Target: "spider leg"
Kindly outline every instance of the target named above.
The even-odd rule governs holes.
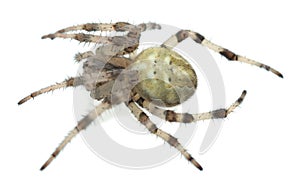
[[[87,42],[107,44],[111,44],[112,42],[113,37],[108,37],[96,35],[81,33],[74,33],[70,34],[64,33],[52,33],[54,34],[50,34],[42,36],[42,39],[51,38],[49,39],[60,38],[68,39],[66,38],[74,39],[80,42]]]
[[[18,105],[20,105],[31,99],[32,99],[37,96],[48,92],[53,91],[57,89],[69,87],[75,87],[83,84],[83,78],[79,77],[72,77],[68,79],[67,79],[60,83],[57,83],[53,85],[46,87],[34,92],[20,100],[18,103]]]
[[[109,24],[105,23],[89,23],[73,26],[72,26],[59,30],[56,32],[54,33],[63,33],[67,32],[74,31],[82,30],[90,32],[93,31],[110,31],[108,32],[115,31],[126,31],[123,29],[127,27],[125,26],[129,26],[131,24],[124,22],[116,22],[118,23],[113,23]]]
[[[121,22],[117,22],[119,23],[111,24],[100,24],[102,23],[96,24],[94,23],[90,24],[86,24],[75,26],[69,27],[58,31],[52,34],[50,34],[42,36],[42,39],[48,38],[53,39],[58,37],[59,38],[69,38],[77,40],[80,42],[90,42],[94,43],[111,44],[119,44],[113,41],[121,43],[120,42],[120,40],[122,40],[124,44],[124,40],[130,38],[138,38],[139,40],[140,34],[140,33],[146,30],[159,29],[161,28],[160,25],[153,23],[141,24],[137,26],[129,24],[130,23]],[[69,33],[69,34],[66,32],[73,31],[78,31],[76,30],[95,31],[119,31],[123,32],[128,31],[126,38],[123,36],[107,37],[96,35],[81,33]],[[130,47],[134,45],[130,45],[129,47]]]
[[[119,49],[116,53],[116,55],[122,55],[134,52],[138,47],[139,43],[140,35],[140,31],[136,31],[134,32],[128,32],[127,35],[123,36],[112,36],[114,37],[96,35],[81,33],[75,33],[71,34],[63,33],[55,33],[46,35],[41,38],[43,39],[48,38],[53,39],[57,38],[61,38],[68,39],[66,38],[74,39],[80,42],[101,44],[105,47],[110,45]]]
[[[92,111],[86,116],[78,122],[77,126],[72,130],[69,133],[61,143],[55,150],[51,155],[50,157],[43,165],[40,169],[41,171],[45,169],[58,155],[65,146],[82,130],[86,129],[89,125],[92,122],[102,113],[106,110],[110,108],[111,108],[111,103],[105,100],[101,103]]]
[[[87,52],[79,53],[75,54],[74,59],[76,62],[79,62],[83,60],[84,59],[86,59],[95,55],[92,51],[85,51]]]
[[[213,43],[204,38],[205,37],[198,33],[193,31],[187,30],[181,30],[172,36],[166,41],[161,45],[162,47],[171,48],[175,47],[177,44],[189,37],[197,43],[198,43],[218,53],[219,53],[230,61],[238,61],[242,62],[259,67],[271,72],[280,77],[283,78],[283,76],[280,72],[269,66],[256,61],[237,54],[227,49]]]
[[[188,123],[195,122],[201,120],[212,119],[225,118],[237,107],[242,103],[245,97],[247,91],[243,91],[241,95],[231,106],[226,109],[221,109],[215,110],[208,112],[195,114],[183,113],[177,113],[171,110],[165,110],[160,108],[156,106],[152,107],[150,106],[150,102],[141,97],[137,94],[136,94],[133,99],[137,104],[146,109],[151,113],[160,118],[170,122],[177,122]]]
[[[138,25],[138,26],[141,30],[142,32],[148,30],[150,30],[159,29],[160,31],[161,27],[159,24],[150,22],[148,23],[143,23]]]
[[[143,23],[136,26],[125,22],[118,22],[113,24],[91,23],[74,26],[69,27],[59,30],[55,33],[42,36],[42,39],[48,38],[52,39],[57,38],[68,38],[78,40],[79,42],[83,42],[90,43],[88,42],[97,43],[108,45],[106,44],[112,44],[118,46],[122,46],[122,49],[118,51],[118,55],[127,54],[133,52],[136,50],[139,44],[140,33],[147,30],[161,29],[161,25],[154,23]],[[72,31],[77,31],[79,30],[84,30],[89,32],[92,31],[108,31],[127,32],[126,36],[117,36],[111,37],[95,35],[82,33],[66,33]],[[80,60],[80,53],[78,57]]]
[[[54,33],[66,33],[66,32],[82,30],[90,32],[93,31],[110,31],[108,32],[114,31],[121,32],[128,31],[134,27],[136,27],[126,22],[117,22],[115,23],[109,23],[111,24],[103,23],[90,23],[73,26],[69,27],[59,30],[56,32]],[[159,24],[148,22],[150,23],[143,23],[138,25],[137,27],[141,29],[141,31],[157,29],[161,29],[161,27]]]
[[[168,143],[175,148],[189,161],[197,168],[200,170],[202,170],[202,168],[200,164],[195,160],[179,142],[177,138],[176,138],[164,131],[156,127],[156,126],[142,110],[136,105],[134,101],[131,100],[127,105],[137,119],[148,129],[151,133],[156,135]]]

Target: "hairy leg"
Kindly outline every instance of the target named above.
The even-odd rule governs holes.
[[[95,31],[110,31],[108,32],[115,31],[125,31],[126,26],[128,26],[131,24],[124,22],[119,22],[115,23],[109,23],[111,24],[105,23],[90,23],[82,24],[74,26],[72,26],[59,30],[56,32],[54,33],[64,33],[74,31],[82,30],[90,32]]]
[[[144,23],[136,26],[128,23],[122,22],[118,22],[113,24],[91,23],[74,26],[62,29],[54,33],[42,36],[42,39],[48,38],[52,39],[57,38],[69,38],[77,40],[80,42],[88,42],[106,44],[114,44],[118,45],[119,42],[125,39],[124,36],[106,37],[102,36],[82,33],[68,33],[66,32],[82,30],[89,31],[112,31],[123,32],[127,31],[128,32],[126,36],[128,39],[129,38],[138,38],[139,40],[140,34],[140,33],[146,30],[161,29],[160,25],[153,23]],[[129,47],[133,46],[134,45],[130,45]]]
[[[73,26],[69,27],[59,30],[56,32],[54,33],[64,33],[74,31],[82,30],[90,32],[95,31],[110,31],[108,32],[115,31],[120,32],[129,31],[135,26],[130,24],[126,22],[117,22],[115,23],[109,23],[111,24],[105,23],[89,23]],[[143,23],[136,26],[141,29],[141,31],[151,30],[156,29],[161,29],[161,27],[159,24],[148,22],[150,23]]]
[[[32,99],[37,96],[48,92],[53,91],[57,89],[69,87],[75,87],[83,84],[83,78],[81,77],[72,77],[60,83],[57,83],[53,85],[46,87],[34,92],[29,95],[25,97],[17,103],[20,105],[31,99]]]
[[[241,95],[231,106],[226,109],[221,109],[215,110],[208,112],[195,114],[183,113],[177,113],[171,110],[165,110],[160,108],[156,106],[151,106],[150,102],[144,99],[137,94],[134,95],[133,100],[137,103],[142,107],[146,109],[151,113],[160,118],[170,122],[176,122],[189,123],[198,121],[202,120],[211,119],[225,118],[237,107],[242,103],[246,94],[245,90]]]
[[[128,105],[127,105],[137,119],[148,129],[151,133],[156,135],[168,143],[175,148],[189,161],[197,168],[200,170],[202,170],[202,168],[200,164],[195,160],[179,142],[178,139],[169,134],[162,130],[156,127],[156,126],[142,110],[136,105],[134,101],[129,101]]]
[[[147,30],[161,29],[160,25],[155,23],[145,23],[137,25],[132,25],[128,23],[124,22],[119,22],[110,24],[96,23],[91,23],[74,26],[68,27],[60,30],[54,33],[42,36],[42,39],[48,38],[52,39],[57,38],[68,38],[78,40],[79,42],[92,43],[96,43],[106,45],[110,44],[123,47],[118,51],[118,55],[127,54],[135,51],[139,44],[140,33]],[[112,37],[82,33],[66,33],[72,31],[77,31],[80,30],[84,30],[89,32],[92,31],[108,31],[127,32],[126,36],[116,36]]]
[[[50,157],[43,165],[40,169],[41,171],[45,169],[58,155],[65,146],[82,130],[86,129],[90,124],[92,122],[102,113],[106,110],[112,107],[111,106],[111,105],[105,98],[102,103],[101,103],[92,111],[86,116],[78,122],[77,126],[72,130],[69,133],[61,143],[55,150],[51,155]]]
[[[197,43],[198,43],[218,53],[219,53],[230,61],[238,61],[242,62],[259,67],[271,72],[280,77],[283,78],[283,75],[278,71],[274,69],[269,66],[256,61],[237,54],[227,49],[213,43],[204,38],[205,37],[198,33],[193,31],[187,30],[181,30],[172,36],[166,41],[161,45],[162,47],[171,48],[175,47],[177,44],[189,37]]]

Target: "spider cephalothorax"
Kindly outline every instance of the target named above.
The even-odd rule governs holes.
[[[89,91],[92,98],[102,102],[96,108],[83,118],[56,149],[41,168],[41,170],[47,167],[73,137],[77,135],[80,131],[88,127],[91,122],[104,111],[111,108],[113,104],[125,103],[135,117],[151,132],[164,140],[174,147],[189,161],[200,170],[203,170],[200,165],[184,148],[176,138],[160,129],[150,120],[148,116],[142,109],[144,108],[154,115],[171,122],[179,122],[188,123],[201,120],[209,119],[224,118],[241,104],[247,92],[243,91],[240,97],[230,106],[226,109],[220,109],[198,114],[181,113],[177,113],[171,110],[165,110],[160,107],[161,103],[166,107],[171,107],[180,104],[190,98],[194,93],[197,86],[197,77],[192,67],[189,62],[173,49],[180,42],[189,37],[197,43],[219,53],[231,61],[238,61],[257,66],[273,73],[280,77],[283,77],[281,73],[271,67],[236,54],[229,50],[215,44],[207,40],[201,34],[188,30],[180,30],[158,47],[151,47],[144,50],[136,56],[132,56],[138,49],[141,32],[146,30],[161,29],[160,25],[153,23],[134,25],[124,22],[113,23],[115,24],[92,23],[69,27],[48,35],[43,36],[42,38],[69,38],[77,40],[81,42],[94,43],[100,45],[94,53],[90,51],[82,53],[78,53],[75,57],[75,61],[83,61],[83,71],[82,75],[68,79],[60,83],[47,87],[35,92],[24,98],[18,103],[19,105],[41,94],[61,88],[66,87],[74,87],[82,85]],[[105,36],[82,33],[68,33],[76,30],[83,30],[88,32],[93,31],[123,32],[126,35],[120,36]],[[156,103],[158,99],[160,103]],[[150,106],[151,102],[154,106]]]

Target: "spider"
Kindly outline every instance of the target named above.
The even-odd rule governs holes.
[[[90,23],[64,28],[54,33],[43,36],[42,39],[67,38],[74,39],[86,43],[94,43],[99,45],[95,52],[89,51],[75,55],[75,60],[84,62],[82,75],[69,78],[60,83],[44,88],[32,93],[18,102],[19,105],[41,94],[61,88],[83,86],[89,91],[92,98],[100,102],[95,109],[82,118],[55,150],[39,170],[44,170],[68,143],[74,137],[82,130],[86,129],[98,116],[116,104],[125,103],[129,109],[139,122],[147,128],[152,134],[156,135],[178,150],[182,155],[198,169],[202,170],[201,166],[187,151],[176,138],[159,128],[150,120],[148,115],[142,110],[144,109],[158,117],[167,121],[172,122],[190,123],[202,120],[211,119],[226,118],[235,108],[241,104],[247,94],[245,89],[239,98],[231,105],[227,108],[219,109],[208,112],[195,114],[183,113],[178,113],[167,109],[163,109],[160,104],[155,100],[159,99],[163,103],[165,107],[172,107],[180,104],[190,98],[194,93],[197,86],[197,76],[194,70],[187,60],[173,49],[178,44],[187,38],[191,38],[195,42],[220,54],[230,61],[238,61],[259,67],[271,72],[280,77],[283,78],[282,74],[269,66],[239,55],[227,49],[208,41],[205,37],[198,33],[190,30],[181,30],[167,39],[161,46],[147,48],[135,56],[129,56],[136,52],[139,46],[139,40],[143,31],[161,29],[161,25],[154,23],[143,23],[138,25],[134,25],[126,22],[118,22],[108,24],[102,23]],[[122,33],[123,35],[102,36],[89,33],[103,31],[109,32]],[[127,74],[121,74],[125,70],[129,70]],[[119,82],[118,87],[114,87],[117,82]],[[83,32],[75,33],[80,30]]]

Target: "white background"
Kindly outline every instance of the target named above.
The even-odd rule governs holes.
[[[8,1],[0,5],[1,33],[1,80],[2,84],[1,95],[1,129],[0,140],[1,152],[0,171],[1,177],[0,188],[115,188],[120,187],[127,188],[181,188],[185,187],[194,188],[299,188],[300,152],[300,126],[297,118],[299,110],[299,67],[300,63],[299,52],[299,7],[296,1],[232,1],[169,1],[93,1],[35,1]],[[167,24],[197,31],[212,41],[248,57],[259,60],[281,71],[286,78],[281,79],[260,69],[239,63],[230,63],[217,54],[213,54],[222,72],[226,89],[227,102],[233,101],[242,89],[248,89],[248,94],[242,106],[225,121],[222,131],[217,141],[211,149],[203,155],[199,155],[199,143],[192,142],[187,148],[204,167],[204,171],[200,172],[180,156],[159,167],[143,170],[133,170],[116,167],[100,159],[90,151],[80,137],[76,137],[72,142],[46,170],[41,172],[39,168],[59,142],[76,123],[73,115],[72,90],[62,90],[42,96],[19,107],[17,103],[21,98],[37,89],[62,80],[76,73],[77,65],[73,63],[73,55],[84,48],[75,41],[57,39],[53,41],[40,39],[41,35],[50,33],[67,26],[90,22],[109,22],[127,21],[135,24],[150,21]],[[205,130],[200,124],[195,137],[200,136]]]

